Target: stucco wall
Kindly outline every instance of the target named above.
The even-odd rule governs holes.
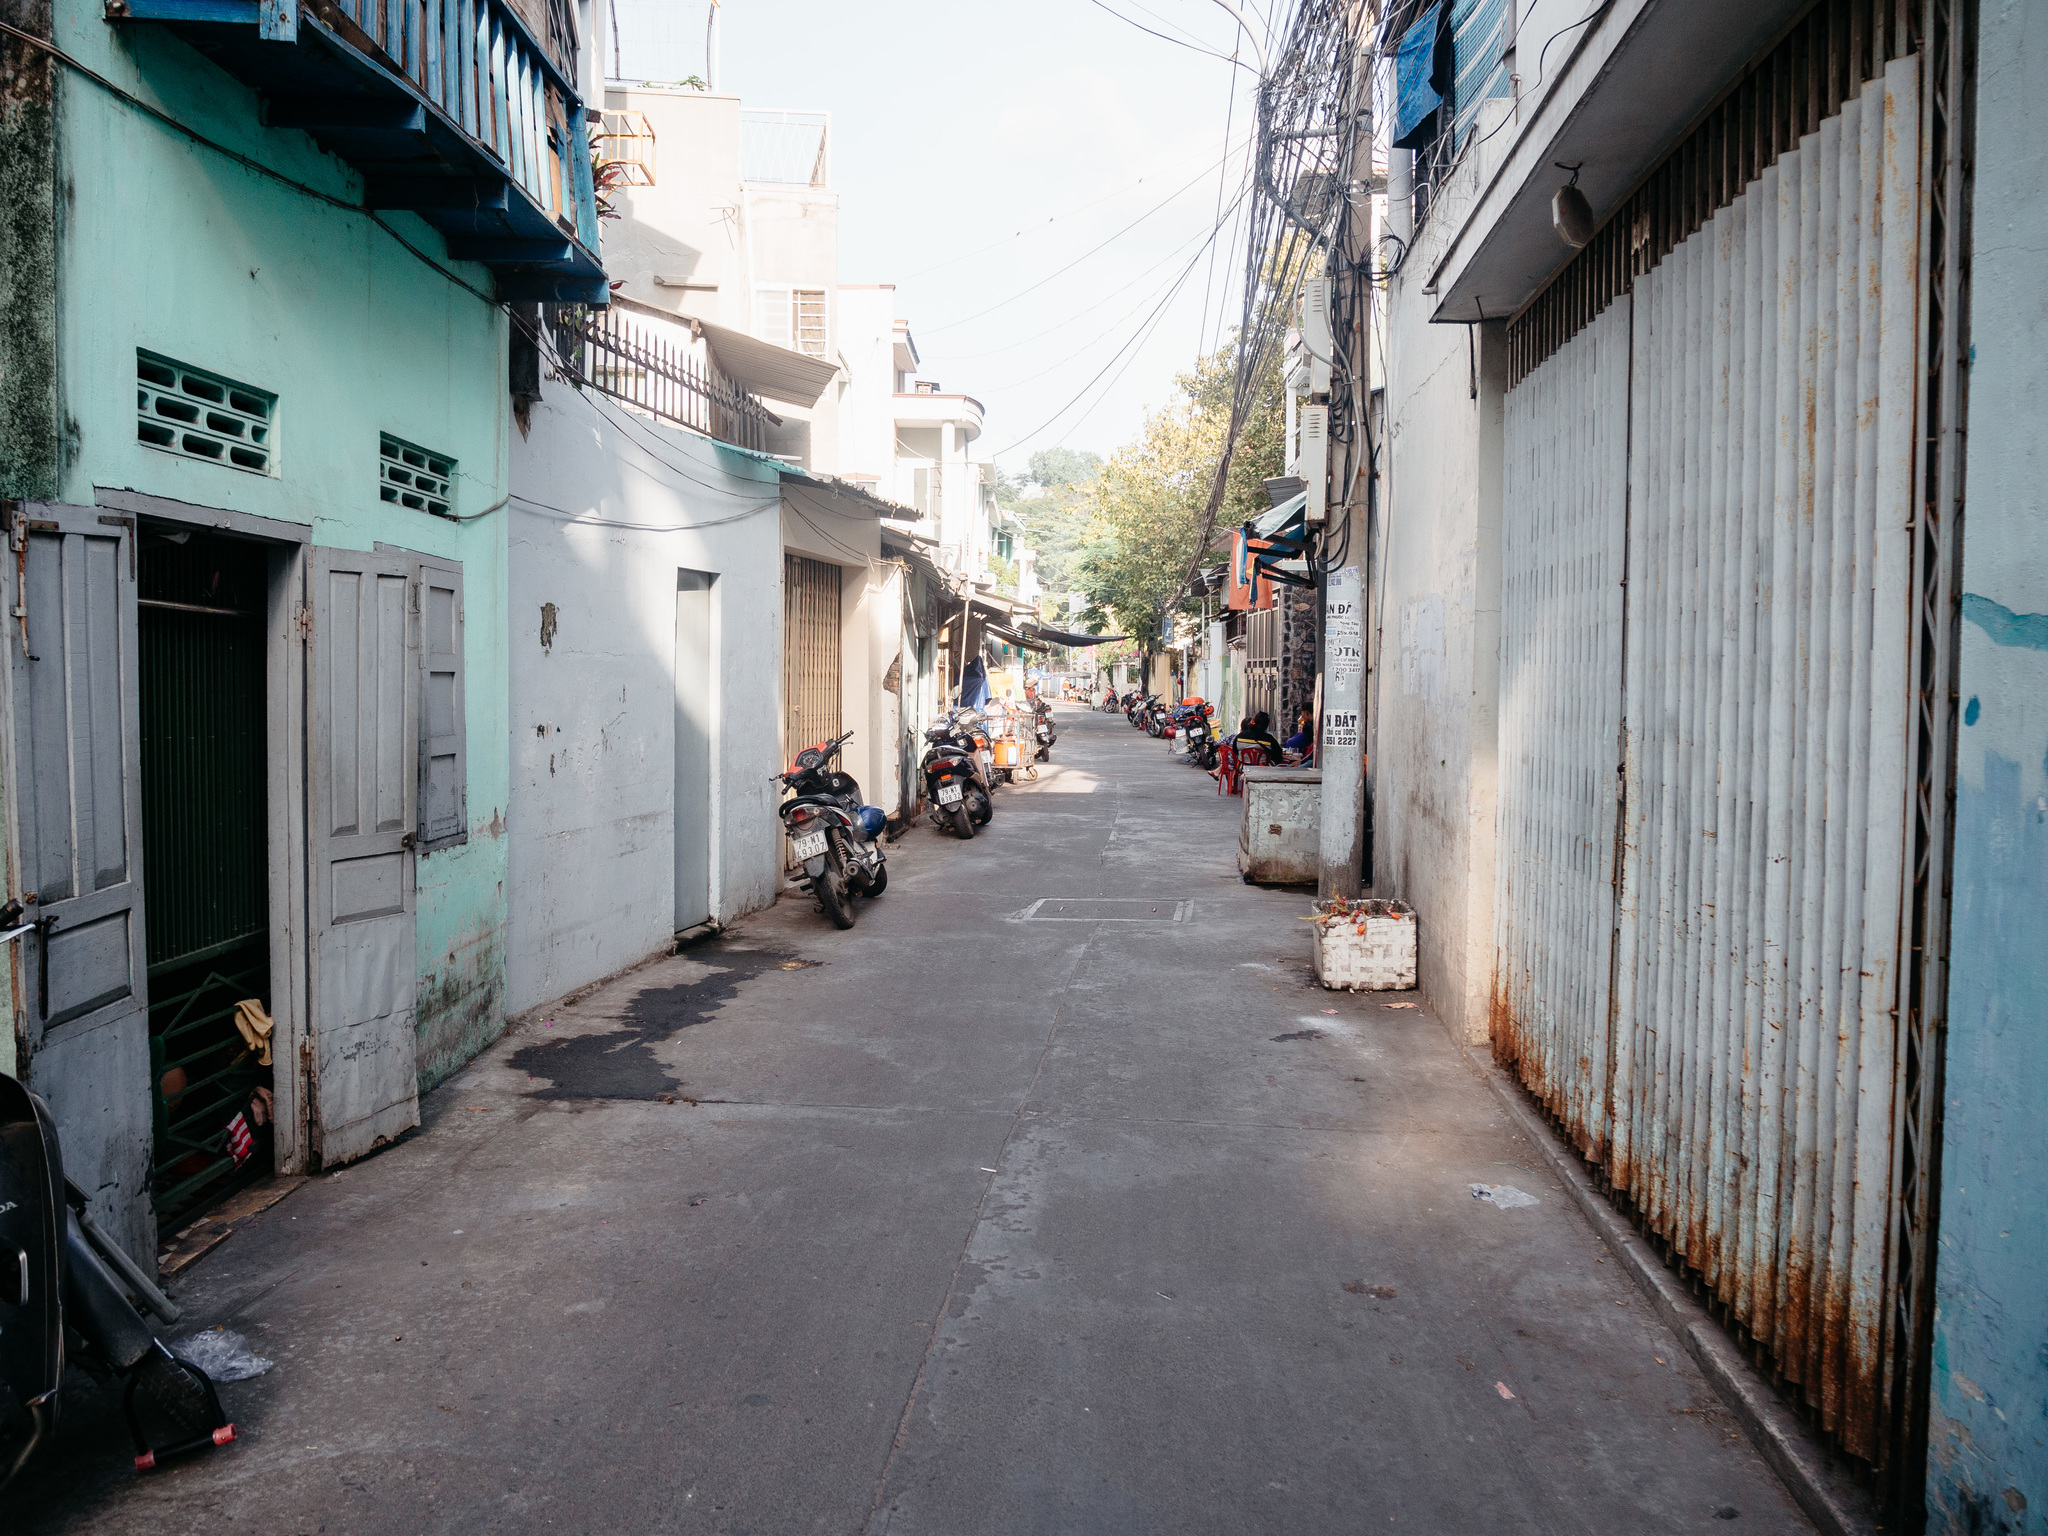
[[[456,513],[483,514],[502,498],[506,469],[506,328],[482,268],[447,262],[440,237],[409,215],[384,216],[438,271],[363,213],[333,205],[194,143],[72,73],[59,94],[58,408],[62,454],[55,488],[63,500],[90,504],[97,489],[127,489],[309,526],[314,544],[366,550],[381,541],[464,565],[468,841],[419,860],[416,929],[420,1077],[429,1085],[502,1030],[505,902],[505,517],[494,513],[461,524],[388,506],[378,498],[378,433],[388,431],[456,458]],[[59,7],[56,39],[72,56],[201,133],[318,192],[354,202],[360,179],[301,133],[263,127],[257,97],[182,43],[149,26],[110,27],[94,8]],[[274,473],[260,475],[161,453],[136,441],[136,349],[145,348],[278,394]]]
[[[682,430],[663,427],[550,380],[532,414],[530,435],[514,438],[510,590],[511,765],[509,1007],[514,1013],[550,1000],[670,946],[675,932],[675,742],[677,578],[682,569],[711,573],[716,736],[712,748],[712,911],[723,923],[772,903],[776,890],[781,595],[778,472],[760,460]],[[644,526],[571,525],[570,516]],[[552,604],[552,628],[543,640],[543,606]]]
[[[2048,356],[2048,304],[2039,281],[2048,234],[2048,14],[2025,0],[1985,0],[1980,30],[1970,383],[1953,899],[1928,1498],[1932,1530],[1974,1533],[2040,1531],[2048,1514],[2048,1285],[2041,1268],[2048,1245],[2048,1145],[2041,1128],[2048,1092],[2043,1016],[2048,1006],[2048,503],[2042,491],[2048,467],[2038,428],[2048,411],[2042,360]]]
[[[1486,999],[1491,977],[1494,816],[1494,751],[1498,680],[1500,448],[1504,353],[1495,327],[1433,326],[1428,317],[1436,301],[1420,287],[1447,231],[1436,223],[1425,228],[1388,298],[1389,466],[1380,568],[1373,573],[1376,716],[1368,746],[1374,801],[1373,891],[1407,901],[1418,910],[1418,983],[1456,1039],[1475,1045],[1486,1040]]]

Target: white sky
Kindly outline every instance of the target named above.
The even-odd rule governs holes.
[[[1242,232],[1216,242],[1214,268],[1196,249],[1242,181],[1242,153],[1222,168],[1226,114],[1236,93],[1232,141],[1241,147],[1249,130],[1252,72],[1148,35],[1088,0],[941,3],[937,0],[727,0],[722,10],[719,87],[754,107],[830,111],[833,179],[840,194],[840,281],[896,283],[897,315],[910,321],[927,377],[984,402],[987,428],[977,447],[1017,471],[1034,449],[1058,445],[1109,452],[1139,430],[1144,412],[1170,399],[1174,379],[1238,314]],[[614,0],[624,76],[666,80],[704,72],[704,0]],[[1133,21],[1231,53],[1234,22],[1213,0],[1103,0]],[[1194,268],[1145,341],[1119,354],[1192,259]],[[1242,10],[1262,22],[1269,0],[1243,0]],[[1122,236],[1116,232],[1162,202],[1167,205]]]

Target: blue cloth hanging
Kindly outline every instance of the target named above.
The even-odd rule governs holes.
[[[1435,133],[1436,116],[1443,99],[1437,85],[1436,54],[1444,7],[1438,5],[1414,23],[1396,45],[1394,62],[1395,98],[1394,148],[1411,149],[1421,147]]]

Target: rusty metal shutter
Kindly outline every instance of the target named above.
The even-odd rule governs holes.
[[[1921,223],[1919,59],[1897,59],[1633,283],[1632,290],[1510,390],[1506,427],[1510,483],[1504,616],[1495,1045],[1638,1212],[1854,1456],[1880,1460],[1887,1431],[1886,1326],[1901,1279],[1892,1246],[1902,941],[1909,892],[1910,644]],[[1626,604],[1618,653],[1606,640],[1613,615],[1573,561],[1610,580],[1614,551],[1596,547],[1617,482],[1611,437],[1591,447],[1620,387],[1629,402]],[[1613,827],[1589,777],[1613,721],[1575,667],[1618,684],[1624,752],[1618,902],[1599,890]],[[1586,912],[1613,913],[1611,1000],[1602,999],[1599,927]]]
[[[1614,829],[1617,807],[1630,328],[1627,295],[1510,392],[1506,399],[1497,856],[1495,869],[1496,961],[1490,1021],[1497,1052],[1519,1062],[1524,1081],[1570,1125],[1582,1151],[1603,1148],[1608,1135],[1605,1087],[1613,926]]]
[[[786,553],[784,577],[784,715],[786,759],[805,746],[836,736],[840,732],[841,678],[840,644],[841,622],[841,571],[839,566]]]

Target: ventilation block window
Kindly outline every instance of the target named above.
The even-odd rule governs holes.
[[[138,350],[138,440],[144,444],[183,457],[200,459],[258,474],[272,474],[275,447],[273,433],[277,399],[274,394],[212,374],[147,351]]]
[[[422,448],[387,433],[380,436],[379,493],[384,502],[452,519],[452,479],[456,469],[454,459]]]

